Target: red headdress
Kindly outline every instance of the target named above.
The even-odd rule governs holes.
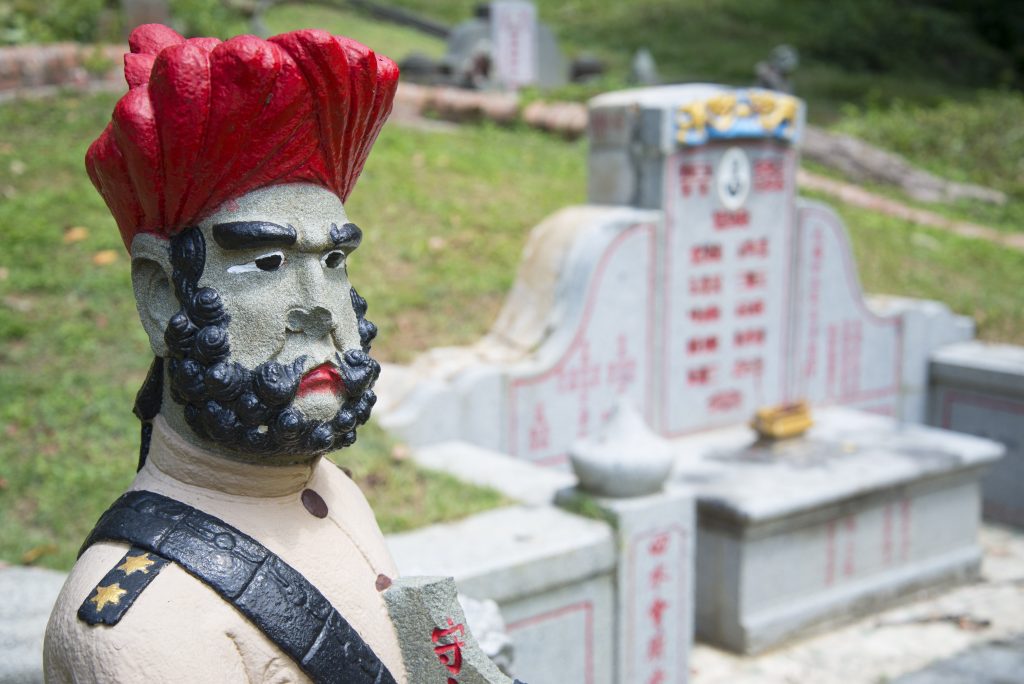
[[[239,36],[224,42],[211,38],[186,39],[164,25],[150,24],[134,29],[129,40],[131,52],[125,55],[125,76],[131,90],[116,104],[111,122],[86,153],[87,173],[114,215],[126,247],[140,231],[168,237],[203,218],[226,201],[267,185],[295,182],[314,182],[346,200],[391,109],[398,78],[398,66],[358,42],[316,30],[295,31],[264,40],[253,36]]]

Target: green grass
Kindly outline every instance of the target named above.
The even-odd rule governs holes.
[[[410,28],[378,22],[361,13],[312,5],[289,5],[273,7],[266,15],[266,24],[271,34],[306,28],[317,28],[355,39],[395,59],[414,51],[436,58],[444,54],[445,44],[443,40],[425,34]]]
[[[1008,92],[983,92],[966,101],[949,99],[931,107],[915,106],[900,102],[884,107],[862,107],[848,106],[834,128],[903,155],[916,165],[944,178],[991,187],[1007,193],[1009,200],[1005,206],[999,206],[976,201],[962,201],[953,206],[927,205],[931,210],[1010,231],[1024,231],[1024,93]]]
[[[87,144],[103,127],[115,102],[113,96],[67,97],[0,107],[0,240],[6,246],[0,254],[0,515],[0,559],[18,562],[30,551],[44,551],[39,563],[67,568],[77,546],[100,512],[132,478],[139,429],[130,409],[150,356],[134,310],[127,260],[109,214],[84,173],[82,161]],[[366,237],[350,268],[353,280],[370,302],[371,317],[382,323],[377,355],[385,359],[405,358],[434,344],[470,342],[489,325],[509,285],[529,227],[557,207],[583,199],[583,145],[554,143],[540,133],[473,127],[459,135],[431,134],[390,125],[381,137],[348,208],[350,216],[364,228]],[[374,473],[368,494],[388,530],[466,514],[498,503],[495,495],[405,466],[393,469],[386,440],[365,438],[340,460],[367,459],[366,472]],[[86,240],[65,245],[64,232],[75,225],[89,229]],[[120,258],[109,266],[94,266],[93,254],[112,249]]]
[[[109,120],[113,96],[66,97],[0,106],[0,368],[0,559],[66,568],[94,519],[133,476],[138,426],[129,409],[150,359],[134,308],[126,260],[110,215],[86,178],[82,163],[85,148]],[[370,302],[370,316],[382,329],[375,351],[381,359],[403,361],[431,346],[469,343],[488,328],[509,289],[528,230],[553,210],[584,200],[586,147],[520,128],[469,125],[452,134],[387,126],[347,207],[365,232],[364,244],[351,261],[352,280]],[[1006,189],[1015,199],[1004,211],[971,204],[943,211],[1010,229],[1021,225],[1020,96],[984,95],[966,105],[943,105],[953,96],[973,97],[969,89],[893,68],[837,67],[824,45],[798,42],[815,13],[782,13],[780,0],[696,0],[601,4],[597,0],[543,1],[540,11],[561,35],[570,54],[595,48],[622,74],[635,47],[651,46],[664,75],[677,79],[748,83],[753,63],[785,39],[805,50],[798,83],[815,119],[833,119],[843,111],[840,127],[891,147],[939,174]],[[974,316],[984,339],[1024,343],[1024,256],[984,242],[966,240],[853,208],[838,207],[849,228],[866,290],[945,300],[956,311]],[[355,447],[338,455],[370,497],[385,530],[393,531],[465,514],[500,503],[498,495],[423,472],[393,455],[393,444],[371,424]],[[271,11],[268,22],[273,32],[314,25],[350,35],[398,59],[414,49],[438,55],[441,43],[408,30],[381,26],[353,13],[288,5]],[[402,0],[402,4],[453,22],[468,15],[473,2]],[[79,225],[89,230],[85,241],[64,243],[65,231]],[[98,267],[91,259],[104,249],[120,255],[113,264]],[[224,35],[244,31],[236,22]],[[915,103],[893,108],[896,99]]]
[[[627,2],[604,0],[536,0],[541,18],[550,24],[570,57],[585,52],[602,56],[619,80],[625,77],[632,54],[641,47],[649,48],[667,82],[708,81],[740,85],[752,83],[754,63],[766,58],[772,47],[784,42],[799,48],[802,62],[797,74],[797,91],[811,102],[810,116],[817,121],[831,121],[845,103],[874,104],[901,100],[933,104],[952,94],[968,94],[980,84],[998,85],[1015,79],[1014,60],[985,41],[972,21],[971,12],[958,13],[916,3],[895,3],[883,0],[636,0]],[[392,0],[397,4],[428,16],[454,24],[470,16],[476,0]]]

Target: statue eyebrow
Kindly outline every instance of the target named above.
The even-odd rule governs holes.
[[[217,244],[223,248],[233,250],[267,246],[289,246],[294,245],[297,239],[297,231],[291,225],[283,226],[271,222],[261,221],[239,221],[215,224],[212,228],[213,237]]]
[[[332,223],[330,229],[330,237],[332,242],[335,247],[341,248],[348,252],[355,250],[361,242],[362,236],[362,231],[356,224],[349,222],[339,228],[335,223]]]

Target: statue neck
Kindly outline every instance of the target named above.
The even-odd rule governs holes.
[[[262,465],[231,460],[185,439],[173,429],[162,414],[155,417],[147,463],[169,477],[189,486],[241,496],[264,497],[282,496],[295,493],[303,489],[310,479],[319,459],[310,462],[290,465]]]

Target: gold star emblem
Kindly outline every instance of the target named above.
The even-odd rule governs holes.
[[[123,571],[127,576],[137,571],[147,574],[149,567],[156,562],[150,558],[148,554],[144,553],[136,556],[128,556],[121,565],[120,564],[116,569]]]
[[[89,599],[89,601],[95,603],[98,611],[102,611],[107,604],[117,605],[123,595],[128,593],[116,583],[108,586],[98,586],[96,589],[96,595]]]

